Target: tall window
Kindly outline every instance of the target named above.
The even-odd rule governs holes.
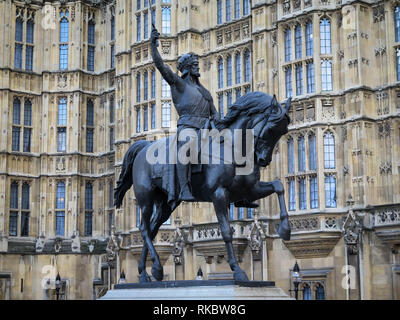
[[[58,121],[57,126],[58,124],[57,133],[57,151],[60,152],[65,152],[66,150],[66,136],[67,114],[67,102],[65,98],[61,98],[59,101],[58,108]]]
[[[221,57],[219,60],[218,58],[218,88],[223,88],[224,84],[222,83],[224,82],[223,79],[224,78],[223,73],[223,61]]]
[[[88,24],[88,53],[87,60],[88,70],[90,71],[94,71],[95,51],[95,25],[93,21],[91,19]]]
[[[85,236],[92,236],[93,213],[93,186],[89,181],[87,184],[86,182],[85,193],[85,219],[84,232]]]
[[[30,100],[25,100],[24,109],[24,116],[23,147],[23,152],[31,152],[31,145],[32,125],[32,104]]]
[[[292,70],[290,66],[286,68],[285,73],[285,82],[286,94],[286,98],[292,97]]]
[[[171,106],[169,102],[166,102],[162,103],[162,127],[165,128],[169,128],[171,124],[170,122],[171,120]]]
[[[235,82],[236,84],[240,84],[241,82],[241,57],[240,53],[236,53],[235,56]]]
[[[250,58],[250,54],[249,50],[246,50],[244,54],[244,70],[245,76],[244,74],[245,80],[244,78],[245,82],[250,82],[251,72]]]
[[[322,91],[331,91],[333,90],[332,79],[332,62],[329,60],[323,60],[321,63],[321,75],[322,87]]]
[[[224,110],[224,98],[223,93],[222,93],[218,95],[218,105],[221,118],[223,118],[225,113]]]
[[[33,47],[34,41],[34,24],[33,20],[28,20],[26,25],[27,29],[26,42],[25,63],[25,69],[28,70],[32,71],[33,69],[33,55],[34,45]]]
[[[217,24],[221,24],[222,22],[223,9],[222,6],[222,0],[217,0]]]
[[[331,29],[330,20],[327,18],[323,18],[320,22],[320,48],[321,54],[331,54]]]
[[[313,54],[313,36],[312,23],[310,20],[306,25],[306,56],[312,56]]]
[[[227,60],[226,76],[227,82],[227,86],[231,86],[232,84],[232,59],[231,55],[228,55]]]
[[[94,107],[92,99],[88,99],[87,104],[87,113],[86,126],[87,124],[86,133],[86,152],[93,152],[94,138]]]
[[[137,27],[136,25],[137,36],[136,34],[137,38],[137,42],[141,41],[141,16],[139,13],[136,17]]]
[[[299,136],[298,141],[298,171],[304,171],[306,170],[305,151],[305,141],[304,136]]]
[[[231,0],[225,0],[226,20],[227,22],[231,21],[231,10],[232,12],[231,4]]]
[[[111,46],[111,60],[110,64],[111,68],[114,68],[115,66],[115,47],[113,43]]]
[[[244,218],[244,209],[243,207],[239,207],[238,210],[238,218],[239,220],[243,220]]]
[[[65,230],[65,183],[61,181],[62,182],[58,182],[57,186],[56,203],[56,235],[59,236],[64,236]]]
[[[235,96],[236,100],[241,97],[241,88],[237,88],[236,90],[235,88]]]
[[[243,0],[243,15],[247,15],[250,14],[250,0]]]
[[[235,219],[234,214],[235,210],[234,203],[230,203],[229,208],[229,216],[230,220],[234,220]]]
[[[284,35],[285,45],[285,60],[286,62],[291,60],[291,31],[288,27],[285,31]]]
[[[395,41],[398,42],[400,41],[400,6],[396,6],[394,13],[395,25]]]
[[[154,25],[156,22],[156,9],[154,8],[152,8],[151,13],[151,20]]]
[[[30,187],[28,183],[23,183],[22,188],[22,193],[21,214],[21,236],[29,236],[29,227],[30,207],[29,209],[30,203]]]
[[[300,63],[299,65],[296,65],[296,95],[302,95],[303,93],[303,67]]]
[[[112,96],[111,95],[110,100],[109,111],[110,123],[114,123],[114,119],[115,107],[114,97]]]
[[[22,62],[23,42],[23,21],[19,16],[16,20],[15,33],[15,47],[14,64],[15,68],[20,69],[22,69]]]
[[[325,300],[325,291],[323,286],[319,283],[316,288],[316,300]]]
[[[335,167],[335,140],[333,135],[331,132],[327,132],[324,136],[324,168],[327,169],[334,169]]]
[[[110,141],[110,151],[113,151],[114,149],[114,129],[112,126],[110,129],[109,135],[110,133],[109,143]]]
[[[137,102],[140,102],[141,98],[141,77],[140,73],[137,73],[136,78],[136,92]]]
[[[18,184],[17,182],[13,182],[11,183],[10,192],[10,207],[9,228],[9,235],[12,236],[17,236],[18,234]]]
[[[295,181],[293,178],[289,180],[289,203],[288,208],[289,206],[289,211],[295,211],[296,209],[295,189]]]
[[[298,59],[302,57],[302,29],[300,25],[297,25],[295,28],[295,59]]]
[[[151,98],[154,99],[156,95],[156,75],[155,70],[152,70],[151,75]]]
[[[162,98],[170,98],[171,96],[171,90],[169,85],[167,81],[163,78],[162,79]]]
[[[147,39],[148,37],[148,12],[146,12],[143,14],[144,34],[144,39]]]
[[[325,206],[328,208],[334,208],[337,206],[336,201],[336,177],[333,175],[328,175],[326,176],[325,177]]]
[[[13,102],[13,117],[12,138],[12,151],[20,151],[20,141],[21,121],[21,103],[19,99],[15,98]]]
[[[234,0],[234,18],[237,19],[240,17],[240,0]]]
[[[312,300],[312,295],[310,286],[307,284],[306,284],[303,289],[303,300]]]
[[[141,130],[141,110],[138,106],[138,108],[136,108],[136,131],[138,134]]]
[[[301,178],[298,180],[298,184],[299,190],[298,189],[299,195],[299,208],[300,210],[304,210],[307,208],[306,203],[306,180],[305,178]]]
[[[318,208],[318,185],[317,178],[316,176],[312,176],[311,178],[310,176],[310,207],[311,209]]]
[[[308,62],[306,66],[307,78],[307,93],[313,93],[315,90],[314,70],[314,66],[312,62]]]
[[[137,0],[137,10],[140,10],[141,8],[141,0]]]
[[[247,208],[247,219],[251,219],[253,216],[253,208]]]
[[[397,81],[400,81],[400,49],[396,49],[396,61],[397,77]]]
[[[144,80],[143,78],[144,84],[144,99],[145,101],[148,100],[148,73],[146,70],[144,74]]]
[[[288,173],[294,173],[295,169],[294,149],[294,143],[293,138],[291,138],[287,141],[288,157]]]
[[[151,106],[151,129],[155,129],[156,127],[156,108],[155,103],[152,103]]]
[[[309,170],[316,170],[317,168],[317,163],[316,144],[316,137],[314,134],[310,134],[308,138],[309,154]]]
[[[114,204],[114,195],[113,180],[109,181],[109,199],[108,206],[111,210],[109,211],[108,218],[109,234],[110,236],[112,228],[114,221],[114,214],[113,210]]]
[[[59,68],[62,69],[68,69],[68,52],[69,30],[69,21],[68,19],[69,15],[68,11],[64,11],[59,15],[61,15],[60,26],[60,33],[59,54]]]
[[[146,105],[143,110],[144,126],[144,131],[148,131],[148,108]]]
[[[115,37],[115,19],[113,15],[111,18],[111,40],[112,42],[110,47],[111,51],[111,68],[114,68],[115,64],[115,43],[114,45]]]
[[[169,7],[162,7],[162,33],[165,34],[170,34],[171,32],[171,8]]]

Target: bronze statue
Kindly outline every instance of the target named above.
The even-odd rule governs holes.
[[[206,162],[201,164],[200,170],[193,170],[191,177],[192,191],[188,184],[190,168],[198,165],[189,164],[184,168],[178,163],[162,163],[150,164],[149,159],[150,150],[162,150],[162,146],[170,146],[166,141],[174,138],[168,137],[152,142],[140,140],[134,143],[125,154],[121,171],[114,196],[116,208],[120,208],[125,193],[133,185],[137,203],[141,209],[141,222],[140,229],[144,242],[138,268],[141,282],[149,282],[150,278],[145,269],[146,258],[149,251],[153,264],[151,272],[155,279],[159,281],[163,280],[163,270],[157,253],[152,242],[161,226],[170,216],[183,199],[213,203],[227,251],[229,264],[236,280],[247,281],[248,279],[244,271],[239,267],[232,244],[232,232],[229,225],[228,210],[230,203],[240,203],[247,204],[275,193],[278,195],[281,222],[278,228],[278,233],[283,240],[290,240],[290,227],[284,197],[284,189],[280,180],[269,182],[260,182],[260,167],[265,167],[271,162],[273,150],[280,137],[287,133],[290,120],[288,114],[290,107],[290,99],[287,100],[285,108],[274,97],[262,92],[251,92],[242,96],[231,106],[223,119],[219,119],[210,94],[199,82],[198,58],[194,54],[185,55],[179,59],[179,70],[183,73],[181,78],[164,65],[156,47],[158,32],[153,27],[151,43],[154,62],[171,87],[173,101],[180,116],[178,123],[178,134],[184,128],[204,132],[211,128],[225,133],[223,140],[213,139],[221,144],[234,144],[241,155],[246,151],[246,164],[251,162],[251,170],[246,174],[238,173],[244,164],[224,151],[221,163]],[[178,175],[179,185],[186,184],[187,189],[182,191],[174,182]],[[246,132],[245,136],[237,136],[238,133]],[[234,137],[231,141],[224,137]],[[248,150],[248,145],[253,146]],[[153,214],[154,204],[156,209]]]

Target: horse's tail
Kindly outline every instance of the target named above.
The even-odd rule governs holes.
[[[132,144],[124,156],[121,173],[117,182],[117,186],[114,191],[114,204],[118,209],[121,205],[125,194],[133,184],[132,169],[134,160],[139,152],[151,142],[148,141],[140,140]]]

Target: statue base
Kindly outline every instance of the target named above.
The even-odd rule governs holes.
[[[116,284],[113,290],[109,290],[100,300],[293,300],[282,289],[275,287],[274,281],[247,281],[223,280],[183,280],[179,281],[168,281],[144,283],[138,283]]]

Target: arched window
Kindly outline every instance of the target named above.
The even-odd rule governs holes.
[[[395,24],[395,41],[398,42],[400,41],[400,6],[396,6],[394,13],[394,17],[395,21],[394,26]]]
[[[67,123],[67,103],[65,98],[61,98],[59,101],[58,108],[58,125],[66,125]]]
[[[91,19],[88,24],[88,53],[87,60],[88,70],[90,71],[94,71],[95,55],[95,25],[93,21]]]
[[[284,35],[285,47],[285,60],[286,62],[291,60],[291,32],[290,28],[287,28],[285,31]]]
[[[222,4],[222,0],[217,0],[217,24],[221,24],[222,22],[223,11]]]
[[[221,118],[223,118],[225,114],[224,109],[224,97],[222,93],[218,95],[218,105]]]
[[[331,54],[331,27],[330,20],[327,18],[323,18],[320,22],[320,48],[321,54]]]
[[[20,69],[22,68],[22,64],[23,38],[23,21],[19,16],[16,20],[15,31],[15,39],[16,43],[15,43],[14,64],[15,68]]]
[[[236,84],[240,84],[241,82],[241,57],[240,53],[236,53],[235,56],[235,78]]]
[[[69,30],[69,23],[68,18],[69,14],[67,10],[66,12],[61,12],[60,29],[60,34],[59,55],[59,68],[62,69],[68,69],[68,52]]]
[[[295,58],[298,59],[302,57],[302,29],[300,25],[297,25],[295,28]]]
[[[21,103],[19,99],[15,98],[13,102],[13,114],[12,141],[12,151],[20,151],[20,136],[21,126],[20,128],[21,122]]]
[[[324,168],[327,169],[334,169],[335,167],[335,140],[333,135],[329,130],[324,136]]]
[[[332,62],[329,60],[322,60],[321,65],[321,75],[322,87],[322,91],[331,91],[333,90],[332,77]]]
[[[65,228],[65,183],[61,181],[62,182],[58,182],[57,186],[56,203],[56,235],[60,236],[64,236]]]
[[[92,183],[88,182],[87,184],[86,182],[85,193],[85,217],[84,232],[85,236],[92,236],[92,230],[93,210],[93,187]]]
[[[226,62],[227,63],[226,72],[227,86],[231,86],[232,84],[232,59],[231,55],[228,55]]]
[[[304,171],[306,170],[305,151],[305,141],[304,136],[299,136],[298,141],[298,171]]]
[[[306,23],[306,56],[312,56],[313,54],[313,32],[312,28],[313,28],[311,20]]]
[[[231,21],[232,17],[231,19],[231,9],[232,11],[231,4],[231,0],[225,0],[225,6],[226,18],[226,22],[227,22]]]
[[[319,283],[316,287],[316,292],[315,297],[316,295],[316,300],[325,300],[325,291],[324,286],[323,286]]]
[[[60,152],[65,152],[66,150],[66,136],[67,114],[67,102],[65,98],[61,98],[59,101],[58,108],[58,119],[57,126],[58,124],[57,133],[57,151]]]
[[[13,104],[13,124],[15,124],[19,125],[21,121],[21,103],[19,99],[17,98],[15,98]]]
[[[287,141],[288,163],[288,173],[294,173],[295,166],[294,153],[294,143],[292,138],[291,138]]]
[[[312,295],[310,286],[307,283],[305,286],[304,284],[303,291],[303,300],[312,300]]]
[[[245,80],[244,78],[245,82],[250,82],[251,72],[250,54],[250,52],[247,48],[244,53],[244,65],[245,71],[244,69],[245,76],[244,74]]]
[[[27,70],[33,71],[33,52],[34,46],[33,48],[34,40],[34,24],[33,20],[28,20],[27,22],[26,29],[27,27],[26,43],[25,64],[26,71]]]
[[[218,61],[218,88],[223,88],[224,84],[223,86],[223,61],[221,57]]]
[[[171,32],[171,7],[162,7],[162,33],[165,34],[170,34]]]

